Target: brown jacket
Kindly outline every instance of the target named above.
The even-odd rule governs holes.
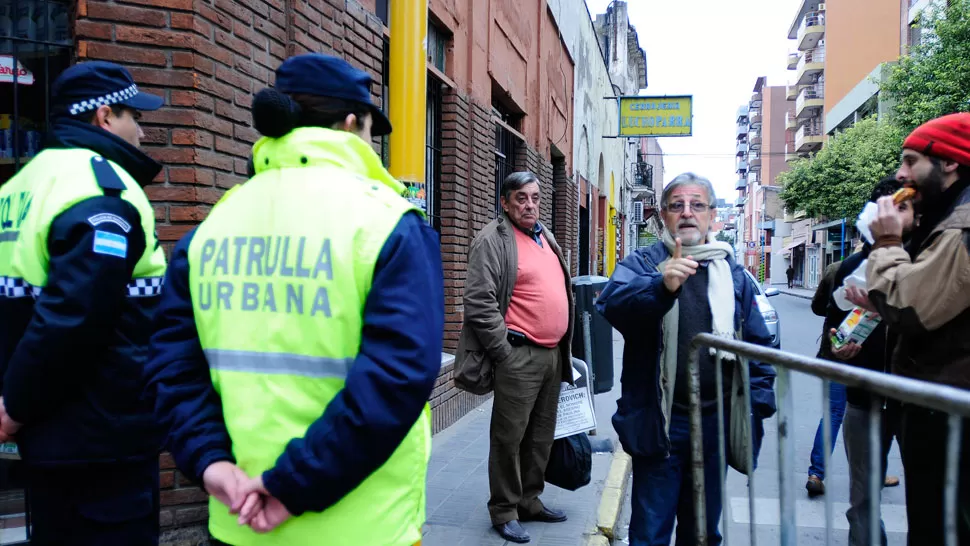
[[[914,262],[898,241],[877,241],[868,259],[867,278],[870,299],[888,324],[900,337],[892,358],[893,373],[901,375],[962,388],[970,388],[970,187],[959,195],[952,210],[924,240]]]
[[[456,382],[459,387],[476,392],[475,388],[458,378],[479,368],[486,376],[478,394],[491,390],[491,371],[495,363],[502,362],[512,353],[512,346],[508,343],[505,317],[516,281],[518,265],[518,255],[514,234],[511,230],[515,228],[506,215],[502,214],[486,226],[471,243],[467,266],[467,275],[464,293],[464,320],[456,354],[455,370]],[[543,227],[542,233],[559,259],[566,282],[569,314],[567,331],[559,345],[563,366],[563,380],[572,383],[571,351],[574,317],[574,304],[569,272],[561,249],[551,232]]]

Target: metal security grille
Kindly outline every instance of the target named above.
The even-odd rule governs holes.
[[[67,1],[42,0],[9,0],[0,2],[0,183],[5,182],[43,148],[50,121],[50,83],[71,63],[73,44],[71,29],[71,7]]]
[[[501,212],[501,189],[504,181],[509,175],[515,171],[515,162],[516,138],[513,133],[500,124],[496,124],[495,129],[496,134],[495,139],[495,154],[496,158],[495,173],[495,182],[496,212]]]
[[[440,195],[442,152],[442,109],[443,87],[442,82],[433,76],[429,76],[427,86],[427,109],[426,158],[426,182],[427,210],[429,220],[432,226],[439,233],[441,229]]]

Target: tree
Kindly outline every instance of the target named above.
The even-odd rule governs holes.
[[[784,186],[781,196],[789,211],[804,210],[812,217],[841,218],[855,217],[861,211],[873,188],[880,179],[894,172],[898,166],[903,134],[893,125],[870,117],[859,122],[848,129],[830,138],[825,147],[812,158],[798,160],[791,165],[791,169],[778,177],[779,183]]]
[[[948,7],[942,3],[935,4],[922,13],[920,20],[921,42],[912,48],[908,57],[902,57],[896,65],[890,68],[889,75],[879,88],[894,104],[891,119],[905,134],[928,120],[947,114],[970,110],[970,49],[970,0],[951,0]]]
[[[717,242],[718,241],[724,242],[733,245],[735,244],[735,237],[733,231],[722,230],[717,233],[716,238]]]

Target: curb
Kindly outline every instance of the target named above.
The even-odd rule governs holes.
[[[608,546],[616,536],[616,530],[623,505],[628,481],[632,472],[632,462],[630,457],[618,446],[612,458],[610,467],[601,497],[597,513],[597,526],[595,534],[589,537],[586,542],[587,546]]]
[[[784,290],[779,290],[780,293],[794,297],[804,299],[810,300],[814,298],[810,295],[807,295],[799,293],[791,292]]]

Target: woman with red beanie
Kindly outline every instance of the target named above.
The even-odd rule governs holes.
[[[870,303],[900,337],[891,363],[895,374],[970,390],[970,284],[970,113],[958,113],[934,119],[918,127],[906,138],[897,179],[918,191],[915,201],[920,220],[906,249],[902,242],[902,223],[891,197],[880,198],[878,218],[870,225],[875,241],[869,258],[867,276]],[[944,544],[944,492],[948,430],[947,415],[908,404],[903,404],[901,449],[906,481],[906,498],[910,545]],[[970,434],[964,433],[960,444],[957,510],[958,544],[970,544]],[[970,420],[964,420],[963,430],[970,430]]]

